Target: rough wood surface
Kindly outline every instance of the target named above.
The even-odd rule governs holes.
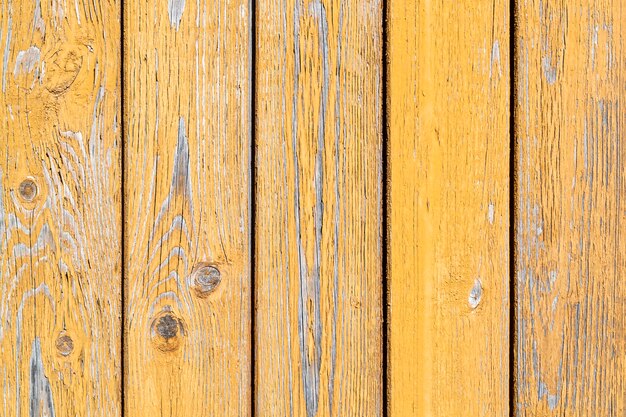
[[[389,127],[389,290],[389,407],[391,416],[507,416],[509,407],[509,148],[509,1],[417,2],[390,0],[389,18],[388,97]]]
[[[626,97],[626,34],[624,30],[626,1],[582,0],[571,1],[537,0],[518,2],[516,13],[516,130],[515,134],[516,222],[516,416],[625,416],[626,412],[626,209],[623,198],[626,194],[626,113],[624,109]]]
[[[120,4],[116,1],[55,2],[6,0],[0,4],[0,406],[0,416],[120,416],[121,341],[121,259],[119,255],[121,242],[121,163],[119,117],[120,99]]]
[[[250,12],[247,0],[213,1],[168,0],[158,1],[131,0],[124,3],[125,83],[125,179],[126,351],[126,416],[248,416],[250,412],[250,165]]]
[[[382,191],[381,117],[382,101],[382,9],[380,0],[319,1],[315,0],[258,0],[257,5],[256,193],[257,203],[255,231],[256,307],[256,409],[259,416],[376,416],[382,413],[382,347],[381,343],[382,289],[381,205]]]

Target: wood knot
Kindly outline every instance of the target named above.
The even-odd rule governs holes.
[[[178,332],[178,321],[174,319],[173,315],[167,315],[160,318],[157,323],[157,331],[160,336],[168,340],[177,336]]]
[[[175,316],[170,310],[166,310],[166,311],[154,319],[151,326],[151,334],[152,342],[159,351],[164,352],[169,352],[177,350],[182,345],[182,341],[185,334],[185,330],[182,320]]]
[[[32,178],[28,178],[23,180],[18,189],[19,194],[21,198],[24,202],[30,203],[34,201],[37,196],[38,192],[38,188],[35,182]]]
[[[83,65],[83,57],[79,47],[75,45],[65,45],[46,59],[46,86],[47,90],[56,95],[64,93],[75,81]]]
[[[480,303],[482,298],[483,290],[481,281],[477,278],[475,281],[468,298],[468,304],[472,309],[476,309]]]
[[[73,352],[74,348],[74,343],[72,339],[69,335],[65,334],[61,334],[57,339],[55,343],[56,348],[59,353],[63,356],[67,357]]]
[[[192,282],[193,288],[197,296],[201,298],[207,297],[210,293],[214,291],[221,281],[221,274],[216,266],[205,263],[201,263],[196,266],[192,275]]]

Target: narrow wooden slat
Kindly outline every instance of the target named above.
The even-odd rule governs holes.
[[[114,1],[51,2],[6,0],[0,6],[0,415],[9,417],[42,416],[120,416],[121,326],[121,254],[121,163],[119,117],[120,99],[120,2]]]
[[[391,416],[507,416],[509,407],[509,151],[509,1],[499,0],[420,2],[389,0],[388,110],[389,116],[389,263],[390,284],[389,337],[389,406]]]
[[[193,1],[178,0],[158,1],[132,0],[125,3],[124,18],[125,68],[125,207],[126,317],[125,370],[126,417],[166,415],[172,417],[207,416],[250,416],[250,165],[250,9],[247,0]]]
[[[516,3],[516,130],[515,134],[516,222],[516,416],[622,416],[626,414],[626,208],[623,197],[626,193],[626,113],[624,109],[626,98],[626,34],[624,30],[626,1],[584,0],[569,1],[535,0]]]
[[[320,1],[316,0],[257,0],[256,136],[256,222],[255,226],[256,340],[255,402],[258,416],[376,416],[382,413],[382,264],[381,260],[382,136],[382,6],[379,0]]]

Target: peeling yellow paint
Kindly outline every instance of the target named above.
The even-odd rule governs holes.
[[[0,95],[0,416],[82,416],[107,417],[121,414],[121,201],[121,173],[120,132],[117,125],[121,99],[119,46],[120,42],[120,3],[116,1],[81,2],[71,11],[63,9],[65,3],[9,0],[0,4],[0,68],[2,80]]]

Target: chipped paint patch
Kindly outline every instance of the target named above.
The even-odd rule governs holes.
[[[185,0],[169,0],[168,5],[168,13],[171,26],[177,30],[179,29],[180,22],[183,14],[186,2]]]
[[[54,22],[55,29],[58,29],[62,22],[65,17],[65,8],[64,10],[65,1],[56,0],[52,0],[52,7],[51,9]]]
[[[549,274],[549,280],[550,288],[552,288],[556,281],[558,276],[557,271],[550,271]]]
[[[549,85],[551,85],[555,83],[557,78],[557,71],[556,66],[553,66],[551,62],[551,58],[548,56],[544,56],[542,60],[542,64],[544,75]]]
[[[35,5],[35,9],[33,17],[33,27],[35,30],[39,30],[42,36],[45,36],[46,29],[45,22],[42,16],[41,7],[41,2],[40,0],[36,0]]]
[[[7,16],[2,18],[7,20],[7,32],[5,40],[5,45],[3,61],[2,82],[2,91],[6,93],[6,75],[8,67],[8,59],[10,51],[10,46],[12,34],[12,3],[10,0],[8,3],[8,11]]]
[[[17,77],[19,73],[31,73],[40,62],[40,50],[36,46],[32,46],[25,50],[18,52],[14,69],[14,76]]]
[[[81,22],[79,9],[78,0],[75,0],[74,4],[75,8],[75,12],[77,20],[78,25],[81,25]]]
[[[493,203],[489,203],[488,210],[488,220],[490,224],[492,224],[494,223],[495,215],[495,207]]]
[[[4,249],[6,226],[7,215],[5,210],[4,201],[3,194],[4,196],[3,177],[3,172],[0,166],[0,248]],[[1,321],[0,323],[0,342],[3,337],[3,329]]]
[[[178,137],[174,161],[174,170],[172,178],[172,184],[171,188],[173,191],[182,195],[191,195],[191,186],[189,182],[189,149],[188,140],[186,132],[186,125],[185,120],[181,115],[179,118]]]
[[[472,309],[476,309],[480,303],[482,298],[483,290],[481,281],[478,277],[475,281],[468,298],[468,304]]]
[[[65,131],[61,131],[59,132],[62,137],[76,140],[81,143],[83,142],[83,137],[81,132],[80,131],[76,132],[74,131],[69,130]]]
[[[55,417],[55,411],[51,388],[49,381],[45,374],[44,369],[40,340],[37,336],[33,342],[30,363],[30,388],[29,395],[30,417]]]
[[[550,410],[554,410],[558,404],[559,396],[555,394],[550,394],[547,386],[543,381],[539,381],[538,391],[539,401],[545,396]]]
[[[500,60],[501,62],[500,55],[500,50],[499,41],[495,40],[492,47],[491,57],[490,64],[490,78],[492,78],[494,64],[497,64],[498,68],[498,75],[500,78],[502,74],[501,69]]]

